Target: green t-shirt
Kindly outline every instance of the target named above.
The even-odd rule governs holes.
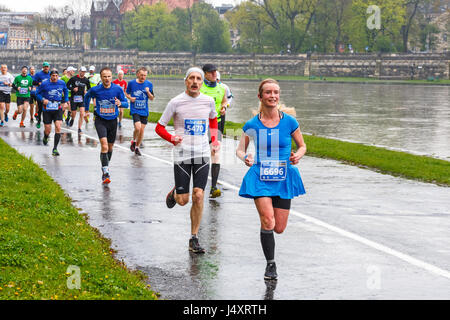
[[[226,89],[219,83],[214,87],[208,87],[204,82],[201,88],[200,87],[200,92],[213,98],[215,102],[216,111],[218,115],[218,122],[222,121],[221,120],[220,117],[220,113],[222,101],[225,95]]]
[[[33,80],[30,75],[24,76],[23,77],[20,73],[14,80],[13,85],[18,88],[17,89],[16,94],[17,97],[26,98],[30,97],[30,87],[32,87],[32,84]]]
[[[63,75],[60,79],[64,81],[66,84],[66,86],[70,78],[66,75]],[[69,97],[71,97],[71,92],[69,89]]]

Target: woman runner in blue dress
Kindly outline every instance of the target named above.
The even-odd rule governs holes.
[[[272,79],[265,79],[259,84],[258,95],[260,102],[259,113],[245,124],[236,155],[250,168],[244,178],[239,192],[240,196],[253,199],[260,218],[261,226],[260,238],[263,251],[267,262],[264,279],[269,280],[275,280],[277,276],[275,260],[275,245],[274,232],[281,234],[286,228],[289,214],[291,199],[305,193],[301,177],[296,165],[306,152],[306,146],[297,121],[294,117],[280,110],[280,88],[278,82]],[[247,154],[247,150],[251,137],[255,142],[256,156],[251,153]],[[293,138],[298,148],[295,153],[291,149]]]

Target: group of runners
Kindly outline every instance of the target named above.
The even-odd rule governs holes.
[[[92,99],[94,104],[94,123],[101,146],[100,159],[103,184],[109,184],[111,180],[109,166],[118,129],[121,125],[124,108],[129,106],[134,125],[133,137],[129,149],[137,155],[141,155],[140,148],[149,114],[149,102],[155,98],[152,83],[147,80],[148,70],[144,67],[138,69],[134,80],[126,82],[123,77],[123,72],[119,72],[118,79],[113,81],[111,68],[106,67],[101,69],[97,77],[92,66],[90,76],[85,76],[86,68],[80,66],[78,75],[73,76],[74,68],[68,67],[66,78],[60,78],[57,70],[50,70],[49,63],[44,62],[42,70],[35,74],[23,66],[21,74],[14,79],[6,75],[3,64],[0,79],[0,110],[2,125],[9,111],[5,104],[5,95],[10,94],[12,88],[16,88],[18,108],[13,117],[22,116],[22,125],[34,91],[38,106],[35,116],[39,125],[41,112],[45,126],[43,144],[48,144],[52,123],[56,124],[52,154],[57,156],[64,110],[68,112],[66,123],[72,127],[78,108],[80,112],[78,127],[81,134],[81,125]],[[220,148],[225,126],[225,116],[232,98],[229,88],[219,82],[220,75],[213,64],[205,64],[202,68],[194,67],[188,69],[184,77],[185,90],[170,100],[156,125],[155,131],[162,138],[173,145],[173,159],[174,185],[165,198],[167,208],[188,205],[192,193],[192,204],[190,209],[191,235],[188,248],[192,253],[205,253],[198,236],[203,212],[204,195],[211,167],[211,182],[210,198],[222,195],[217,186],[220,169]],[[296,165],[307,150],[297,120],[280,106],[280,87],[276,80],[266,79],[260,83],[256,96],[260,102],[257,114],[244,125],[236,155],[249,169],[242,182],[239,192],[239,196],[253,199],[260,219],[260,241],[267,263],[264,278],[268,280],[277,279],[275,259],[275,233],[282,233],[287,225],[292,198],[305,193],[301,177]],[[254,141],[256,152],[252,154],[247,152],[250,140]],[[172,118],[174,133],[169,133],[166,127]],[[297,151],[292,151],[292,139],[297,144]],[[190,192],[191,177],[193,186]]]

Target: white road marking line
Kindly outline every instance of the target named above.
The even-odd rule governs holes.
[[[386,246],[365,238],[354,233],[329,224],[321,220],[301,213],[291,209],[290,213],[307,221],[336,233],[344,237],[351,239],[374,249],[402,260],[412,265],[448,279],[450,279],[450,272],[433,265],[393,249]],[[218,183],[232,190],[239,191],[239,187],[218,179]],[[155,160],[165,163],[172,166],[172,162],[140,152],[143,155]],[[99,141],[99,139],[85,134],[84,136],[94,140]],[[115,146],[128,151],[128,148],[115,144]],[[75,131],[65,128],[60,128],[75,133]]]

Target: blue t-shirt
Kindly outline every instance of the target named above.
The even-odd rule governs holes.
[[[153,85],[150,81],[146,80],[142,83],[138,83],[136,79],[129,82],[127,88],[126,92],[133,97],[137,98],[135,102],[131,102],[130,107],[130,114],[138,114],[141,116],[149,116],[148,101],[148,97],[146,91],[147,86],[153,95]]]
[[[49,104],[44,109],[44,111],[51,111],[59,109],[59,103],[68,101],[68,90],[64,81],[60,80],[53,82],[49,80],[43,82],[37,89],[36,92],[36,96],[37,100],[41,101],[45,99],[49,100]],[[57,102],[54,106],[50,103]]]
[[[42,71],[37,72],[34,77],[33,80],[35,81],[32,83],[38,86],[38,85],[46,80],[49,80],[50,78],[50,72],[46,73],[45,72],[41,70]]]
[[[263,124],[257,115],[244,124],[243,130],[246,134],[254,139],[256,150],[256,160],[255,164],[259,165],[262,160],[285,160],[289,162],[289,158],[291,153],[292,141],[291,135],[299,126],[297,120],[293,117],[282,112],[282,117],[278,125],[273,128],[269,128],[263,125]]]
[[[102,84],[92,87],[86,94],[84,98],[84,104],[87,108],[90,104],[91,98],[95,98],[96,105],[95,106],[95,113],[102,118],[108,120],[116,119],[119,113],[119,109],[115,102],[115,98],[121,101],[122,108],[128,108],[128,103],[122,88],[112,82],[110,88],[105,88]]]

